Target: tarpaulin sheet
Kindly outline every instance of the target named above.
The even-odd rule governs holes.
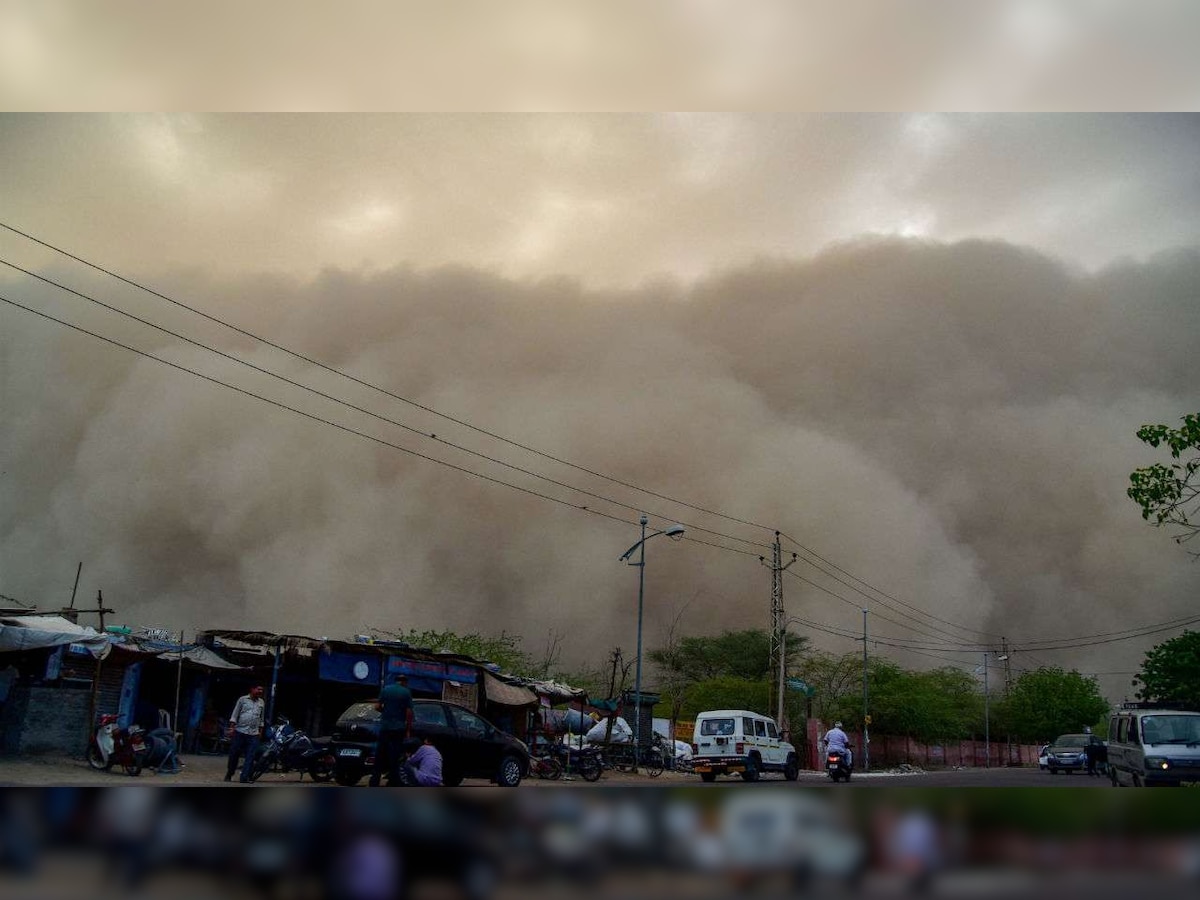
[[[0,651],[19,651],[76,644],[84,647],[93,657],[104,658],[112,648],[108,638],[90,627],[80,626],[63,617],[62,616],[16,616],[0,619]]]
[[[537,695],[527,688],[509,684],[485,672],[484,674],[485,692],[488,701],[497,704],[511,706],[522,706],[537,704]]]

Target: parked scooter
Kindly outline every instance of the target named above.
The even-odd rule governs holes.
[[[826,770],[832,780],[837,782],[843,779],[849,782],[852,772],[852,765],[846,752],[841,749],[832,749],[827,752],[826,759]]]
[[[115,765],[119,765],[128,776],[138,776],[145,763],[147,748],[143,729],[135,724],[126,729],[118,726],[118,716],[114,714],[103,714],[89,744],[86,755],[89,766],[97,771],[109,771]]]
[[[263,774],[273,769],[283,772],[299,771],[301,780],[307,772],[314,781],[325,782],[332,778],[336,761],[325,742],[316,742],[302,730],[293,728],[287,717],[277,717],[277,724],[267,729],[266,739],[259,747],[251,773],[251,781],[255,781]]]

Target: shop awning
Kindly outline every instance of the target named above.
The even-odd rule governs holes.
[[[193,646],[183,651],[182,656],[183,661],[205,668],[228,670],[240,670],[247,668],[227,661],[205,646]],[[182,655],[177,651],[166,651],[158,654],[159,658],[168,661],[178,661]]]
[[[112,647],[108,638],[90,627],[82,627],[61,616],[47,615],[43,616],[18,616],[6,617],[0,620],[0,651],[19,651],[68,645],[78,645],[84,647],[93,657],[104,658]]]
[[[486,697],[489,702],[508,706],[520,706],[533,705],[537,703],[537,695],[527,688],[509,684],[484,671],[485,691]]]

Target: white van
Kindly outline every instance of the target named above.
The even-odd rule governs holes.
[[[693,737],[693,769],[706,782],[713,782],[717,775],[739,773],[745,782],[756,781],[763,772],[782,772],[787,780],[797,780],[799,772],[799,760],[793,745],[783,740],[774,719],[751,711],[741,710],[714,710],[700,713],[696,719]]]
[[[1146,703],[1128,703],[1116,712],[1110,720],[1107,755],[1110,778],[1113,786],[1183,786],[1200,787],[1200,712],[1161,707]]]

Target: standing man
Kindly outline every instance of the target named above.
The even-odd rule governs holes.
[[[407,676],[401,674],[383,688],[375,707],[381,711],[380,734],[375,756],[375,764],[369,783],[371,787],[378,787],[383,773],[387,773],[389,786],[399,785],[398,770],[404,742],[410,736],[413,713],[412,695],[407,686]]]
[[[240,783],[249,783],[255,755],[264,726],[265,706],[263,699],[264,688],[260,685],[251,688],[250,693],[239,698],[230,717],[228,725],[230,736],[230,747],[227,769],[224,781],[231,781],[240,757],[245,756],[240,779]]]

